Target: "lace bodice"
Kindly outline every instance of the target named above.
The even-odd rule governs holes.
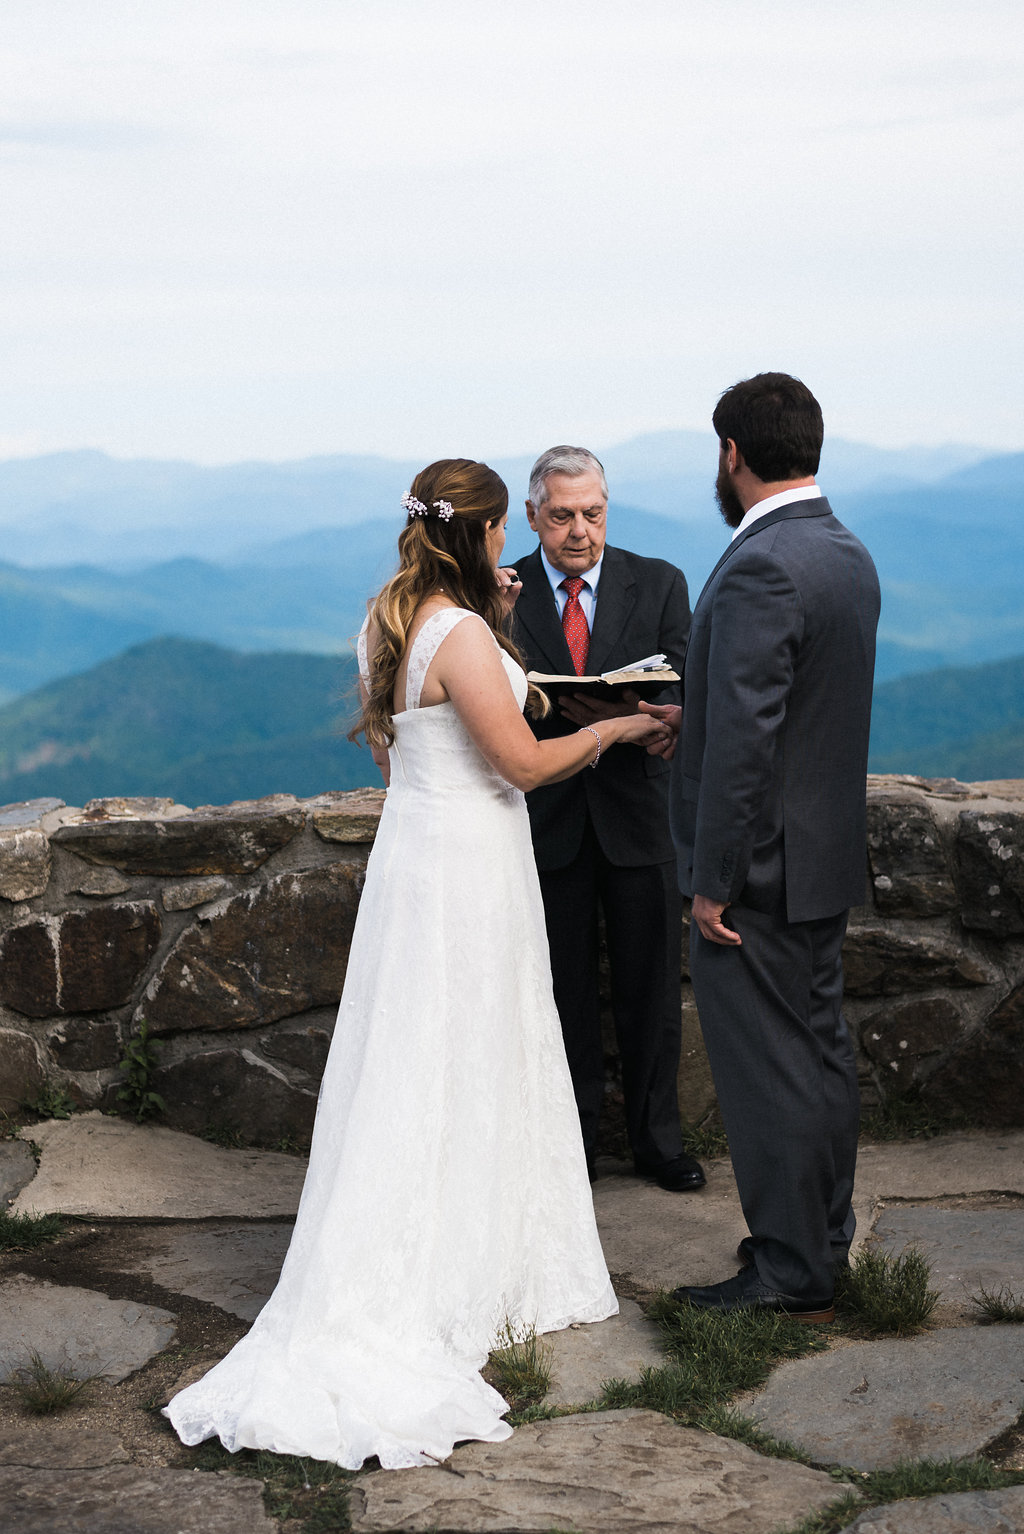
[[[413,642],[409,656],[406,685],[406,708],[393,716],[395,740],[390,752],[392,793],[402,786],[444,792],[479,790],[504,796],[519,794],[488,763],[470,737],[451,702],[422,707],[418,706],[428,669],[445,638],[463,618],[482,623],[480,616],[465,609],[445,608],[428,617]],[[506,652],[499,649],[504,668],[520,709],[525,704],[528,688],[525,673]],[[368,685],[369,673],[365,623],[359,637],[359,663],[364,685]]]

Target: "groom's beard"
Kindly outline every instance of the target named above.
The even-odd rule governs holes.
[[[730,482],[726,468],[720,467],[715,484],[716,499],[723,518],[728,526],[734,529],[740,525],[744,515],[744,509]]]

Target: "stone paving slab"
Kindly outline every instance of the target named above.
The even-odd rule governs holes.
[[[707,1187],[692,1193],[671,1193],[633,1175],[616,1174],[600,1177],[593,1189],[595,1212],[608,1267],[614,1277],[622,1277],[648,1290],[670,1289],[682,1284],[703,1284],[727,1278],[737,1271],[736,1247],[748,1233],[729,1158],[704,1161]],[[858,1230],[854,1250],[870,1232],[876,1200],[857,1195],[854,1202]]]
[[[636,1380],[644,1367],[662,1367],[666,1360],[658,1329],[632,1300],[620,1299],[620,1315],[592,1324],[580,1324],[544,1336],[543,1343],[549,1354],[552,1374],[551,1387],[544,1399],[544,1405],[580,1405],[600,1398],[603,1382],[612,1378]]]
[[[176,1317],[165,1310],[124,1300],[114,1300],[93,1290],[53,1284],[15,1274],[3,1280],[3,1306],[0,1310],[0,1382],[6,1382],[29,1362],[30,1353],[36,1353],[50,1370],[67,1372],[79,1379],[101,1376],[115,1383],[122,1381],[170,1343],[175,1333]]]
[[[705,1283],[727,1276],[736,1270],[735,1251],[739,1240],[747,1234],[730,1163],[725,1157],[706,1162],[707,1186],[693,1193],[672,1193],[631,1175],[602,1176],[593,1187],[594,1206],[606,1260],[611,1274],[624,1276],[646,1289],[672,1288],[682,1283]]]
[[[1024,1486],[997,1491],[978,1491],[902,1501],[877,1507],[863,1514],[848,1527],[847,1534],[905,1534],[1020,1534],[1024,1527]]]
[[[889,1197],[909,1201],[958,1194],[1001,1192],[1024,1194],[1024,1131],[1018,1130],[948,1134],[929,1139],[861,1145],[858,1156],[857,1192],[860,1197]]]
[[[137,1257],[120,1271],[146,1274],[157,1284],[174,1293],[213,1303],[223,1310],[245,1320],[254,1320],[275,1287],[292,1233],[293,1223],[252,1222],[246,1223],[181,1225],[143,1235]]]
[[[907,1246],[916,1246],[932,1265],[932,1286],[940,1291],[944,1299],[960,1301],[969,1306],[970,1297],[983,1287],[990,1292],[1009,1287],[1024,1302],[1024,1208],[965,1210],[908,1207],[899,1205],[885,1209],[876,1223],[875,1234],[888,1250],[898,1254]]]
[[[8,1425],[0,1429],[0,1466],[18,1466],[28,1469],[81,1469],[128,1463],[130,1457],[117,1433],[100,1431],[70,1423],[62,1416],[31,1418],[31,1425]]]
[[[262,1483],[225,1473],[200,1473],[132,1465],[67,1472],[0,1468],[0,1504],[3,1508],[3,1534],[278,1534],[278,1524],[267,1516],[262,1503]]]
[[[41,1147],[41,1164],[33,1181],[20,1193],[13,1207],[19,1213],[64,1213],[100,1218],[138,1218],[199,1219],[213,1217],[257,1218],[295,1216],[306,1168],[305,1158],[258,1150],[227,1150],[167,1128],[138,1124],[92,1111],[64,1121],[50,1120],[23,1131],[23,1138],[34,1140]]]
[[[836,1483],[826,1474],[787,1461],[768,1459],[735,1442],[679,1426],[660,1413],[628,1410],[570,1416],[517,1428],[512,1438],[501,1444],[475,1443],[455,1451],[445,1467],[371,1473],[355,1482],[351,1494],[352,1527],[356,1534],[376,1534],[399,1529],[405,1534],[442,1530],[449,1534],[546,1534],[553,1529],[595,1534],[765,1534],[798,1521],[837,1498]]]
[[[25,1141],[16,1139],[0,1142],[0,1208],[5,1209],[17,1195],[36,1175],[36,1164],[31,1148]]]
[[[963,1457],[977,1454],[1014,1423],[1024,1406],[1024,1326],[1001,1325],[949,1329],[922,1336],[865,1343],[781,1364],[762,1389],[735,1402],[736,1407],[778,1438],[794,1442],[817,1462],[870,1470],[889,1468],[901,1459]]]

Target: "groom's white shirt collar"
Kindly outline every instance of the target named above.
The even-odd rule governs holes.
[[[817,485],[811,485],[777,493],[757,503],[746,512],[741,522],[733,531],[731,541],[735,540],[756,521],[779,507],[794,502],[818,498],[822,498],[823,493]]]

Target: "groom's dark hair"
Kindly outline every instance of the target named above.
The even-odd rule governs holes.
[[[713,425],[723,447],[731,437],[748,467],[762,481],[773,482],[810,477],[817,473],[823,439],[823,421],[820,406],[806,385],[792,376],[782,373],[762,373],[734,385],[721,396],[713,414]]]

